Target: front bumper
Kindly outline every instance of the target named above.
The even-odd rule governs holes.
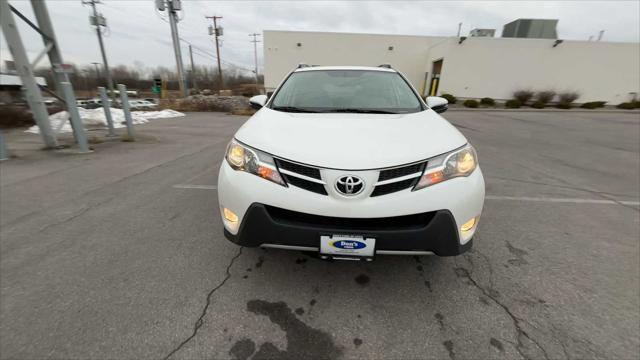
[[[361,234],[376,237],[376,250],[430,251],[439,255],[456,255],[469,249],[477,226],[463,233],[459,227],[472,218],[480,216],[483,207],[485,190],[483,176],[479,167],[468,177],[455,178],[417,191],[408,189],[384,196],[371,197],[366,194],[349,198],[337,196],[330,192],[327,197],[294,186],[284,187],[245,172],[235,171],[223,160],[218,179],[218,197],[220,208],[227,208],[237,215],[237,221],[233,222],[223,219],[226,238],[242,246],[286,245],[318,248],[321,234]],[[337,170],[323,170],[323,178],[329,179],[328,184],[345,172]],[[377,172],[358,171],[353,173],[367,180],[377,178]],[[420,217],[407,222],[406,216]]]
[[[459,255],[472,247],[472,239],[463,245],[459,241],[457,228],[453,217],[449,211],[443,210],[413,215],[385,218],[349,219],[305,214],[255,203],[248,208],[237,234],[232,234],[225,229],[225,236],[231,241],[242,246],[254,247],[264,245],[318,249],[321,235],[346,234],[355,234],[376,238],[376,250],[401,253],[408,252],[430,252],[440,256],[448,256]]]

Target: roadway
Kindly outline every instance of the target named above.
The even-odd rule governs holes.
[[[487,200],[472,252],[453,258],[380,256],[373,262],[326,262],[299,252],[238,247],[224,239],[217,209],[216,176],[227,142],[247,117],[195,112],[183,118],[155,120],[137,128],[139,142],[109,141],[93,145],[97,151],[86,155],[32,151],[0,164],[0,358],[8,358],[228,358],[431,358],[435,359],[496,358],[558,359],[579,358],[636,358],[640,350],[640,248],[639,244],[640,120],[638,113],[571,112],[452,111],[443,114],[475,144],[487,184]],[[7,141],[26,136],[13,131]]]

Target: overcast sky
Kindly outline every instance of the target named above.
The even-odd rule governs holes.
[[[222,15],[221,25],[225,28],[221,52],[223,61],[245,68],[253,68],[253,45],[248,34],[265,30],[294,30],[447,36],[456,34],[458,23],[463,22],[463,34],[476,27],[497,29],[498,36],[504,24],[518,18],[559,18],[558,32],[561,39],[586,40],[605,28],[604,41],[640,42],[640,1],[448,1],[379,1],[375,2],[353,1],[232,1],[183,0],[179,29],[181,37],[197,47],[194,59],[197,64],[214,63],[215,46],[207,31],[210,20],[205,19],[205,15]],[[153,0],[104,0],[97,8],[107,18],[108,28],[105,40],[109,64],[123,64],[143,66],[176,66],[172,49],[170,30],[166,14],[155,10]],[[87,21],[91,7],[82,5],[80,0],[46,0],[65,61],[81,64],[101,61],[96,35]],[[21,24],[21,35],[32,60],[42,48],[42,43],[34,31]],[[34,19],[30,3],[24,0],[10,0],[11,4],[30,18]],[[0,60],[12,59],[3,36],[0,40]],[[183,42],[183,58],[188,62],[187,43]],[[262,65],[262,45],[258,47],[260,67]]]

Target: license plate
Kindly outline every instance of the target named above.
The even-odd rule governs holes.
[[[375,238],[365,238],[364,236],[354,235],[339,235],[322,235],[320,238],[320,253],[326,255],[330,255],[335,258],[339,258],[340,256],[351,257],[373,257],[375,249]]]

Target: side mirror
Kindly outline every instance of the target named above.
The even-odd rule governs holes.
[[[268,98],[266,95],[258,95],[251,97],[249,100],[251,107],[255,109],[259,109],[263,107],[266,103]]]
[[[430,96],[426,98],[426,102],[429,108],[438,113],[442,113],[446,111],[448,108],[448,102],[445,98],[433,96]]]

